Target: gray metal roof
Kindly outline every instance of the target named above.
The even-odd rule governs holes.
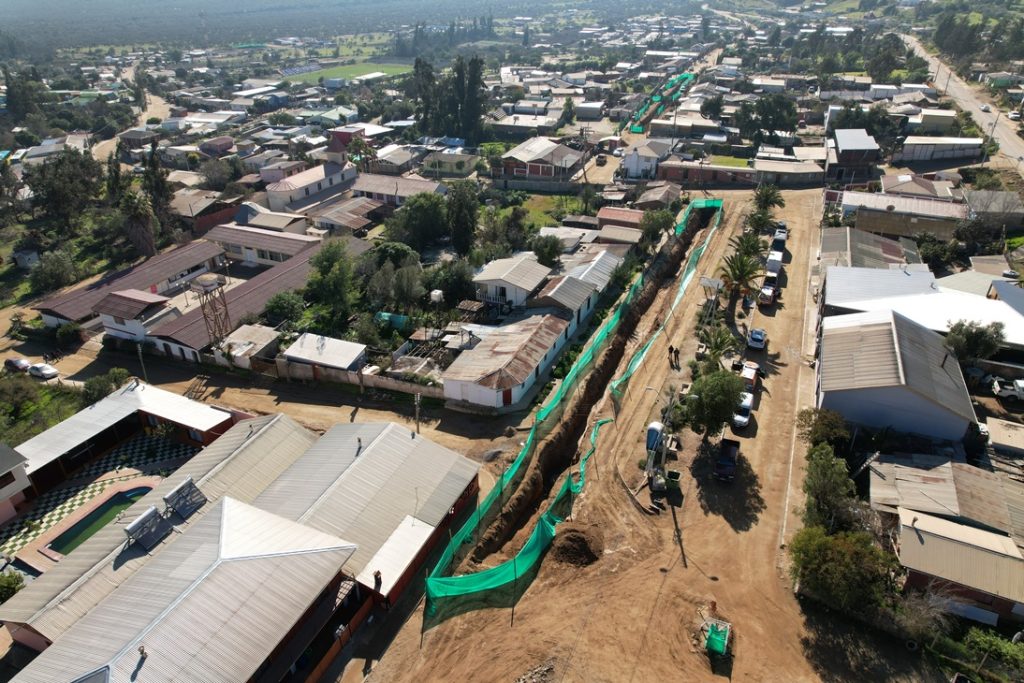
[[[436,528],[476,476],[480,466],[457,453],[416,434],[409,428],[392,423],[336,424],[293,465],[279,477],[254,501],[254,505],[316,529],[342,537],[358,546],[345,569],[355,575],[361,571],[408,515]],[[357,440],[362,439],[361,451]]]
[[[250,502],[313,444],[317,437],[285,415],[270,415],[240,422],[227,431],[139,500],[119,518],[106,525],[54,567],[28,585],[0,607],[0,620],[15,628],[21,623],[28,624],[52,642],[149,560],[150,556],[136,548],[124,548],[124,527],[143,511],[154,505],[162,509],[162,498],[190,475],[211,503],[229,492],[235,499]],[[192,524],[203,512],[202,508],[185,524]],[[152,554],[158,554],[165,544],[153,548]]]
[[[254,227],[227,224],[216,226],[208,231],[204,237],[208,240],[222,245],[233,244],[258,249],[271,251],[292,256],[319,243],[319,238],[301,234],[281,232]]]
[[[609,283],[615,271],[624,259],[609,251],[602,251],[594,258],[570,269],[567,274],[571,276],[592,284],[602,293]]]
[[[820,254],[822,265],[834,265],[866,268],[887,269],[895,265],[920,262],[916,244],[911,240],[905,238],[897,240],[849,227],[822,228]]]
[[[908,269],[884,270],[872,268],[829,266],[826,268],[825,287],[826,305],[841,307],[848,303],[861,302],[872,299],[910,294],[931,293],[937,291],[934,275],[929,271],[920,271]]]
[[[821,390],[825,392],[896,386],[903,386],[951,412],[974,422],[976,417],[958,362],[947,350],[940,335],[892,311],[876,311],[825,318],[821,346]]]
[[[508,389],[523,384],[541,365],[545,356],[568,325],[567,321],[552,315],[535,315],[523,320],[503,325],[488,334],[473,348],[462,352],[443,374],[443,380],[466,381],[493,389]]]
[[[551,279],[546,286],[538,293],[534,301],[540,304],[551,304],[559,306],[573,312],[579,311],[596,288],[593,284],[571,276],[561,276]]]
[[[865,129],[838,129],[834,131],[837,148],[841,151],[863,151],[878,150],[879,146],[872,136],[868,134]]]
[[[19,465],[25,463],[26,459],[17,451],[4,443],[0,443],[0,474],[5,474]]]
[[[485,265],[473,279],[474,282],[500,282],[510,284],[530,292],[537,288],[550,273],[551,269],[538,263],[532,253],[519,256],[495,260]]]
[[[15,678],[20,683],[57,683],[103,672],[98,680],[118,683],[136,681],[140,674],[148,681],[247,681],[308,609],[356,549],[353,544],[230,498],[223,498],[185,533],[168,543],[165,549],[109,597],[80,620]],[[137,650],[145,646],[144,660]]]

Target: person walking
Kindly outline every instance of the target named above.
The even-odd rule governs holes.
[[[680,350],[677,346],[674,350],[674,360],[676,368],[680,368]]]
[[[676,351],[671,344],[668,348],[668,358],[670,367],[674,367],[674,360]]]

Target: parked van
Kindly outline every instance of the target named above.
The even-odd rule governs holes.
[[[744,392],[753,393],[757,391],[760,380],[759,366],[756,362],[750,361],[745,362],[741,371],[740,376],[744,384]]]
[[[766,272],[773,275],[777,275],[781,272],[783,265],[783,252],[779,251],[773,251],[769,253],[766,265]]]

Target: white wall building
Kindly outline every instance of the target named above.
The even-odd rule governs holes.
[[[532,252],[513,257],[491,261],[472,279],[478,290],[478,299],[490,303],[516,307],[523,306],[528,298],[543,282],[550,273],[551,269],[538,263]]]

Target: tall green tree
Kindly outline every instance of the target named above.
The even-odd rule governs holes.
[[[742,256],[760,259],[766,256],[768,251],[768,246],[767,241],[763,239],[755,232],[743,232],[732,237],[729,243],[733,248],[735,253]]]
[[[413,195],[392,216],[386,223],[385,234],[388,240],[401,242],[420,252],[439,241],[448,231],[445,200],[440,194],[427,192]]]
[[[162,166],[156,143],[154,140],[143,162],[143,173],[141,179],[141,186],[148,199],[154,214],[162,225],[166,225],[170,218],[170,202],[172,195],[170,185],[167,179],[168,173]]]
[[[334,239],[325,242],[320,251],[310,259],[311,272],[307,285],[307,297],[328,310],[331,324],[335,329],[344,329],[358,295],[353,276],[353,267],[343,241]]]
[[[805,526],[818,526],[823,528],[830,534],[851,528],[853,524],[854,483],[849,476],[846,461],[836,458],[832,449],[827,443],[810,448],[806,456],[807,466],[803,489],[806,496],[803,518]]]
[[[107,160],[105,180],[106,197],[108,205],[117,206],[120,202],[122,197],[130,184],[130,179],[122,173],[120,162],[117,154],[111,154]]]
[[[648,242],[653,244],[659,240],[662,233],[670,234],[675,226],[675,217],[671,211],[663,209],[645,211],[641,219],[640,228],[643,234],[643,239]]]
[[[65,150],[45,163],[27,167],[24,173],[24,181],[32,189],[33,195],[32,201],[34,206],[42,210],[45,214],[70,226],[77,222],[82,213],[96,198],[102,185],[103,173],[101,165],[89,155],[72,148]]]
[[[460,180],[450,185],[445,199],[447,220],[451,236],[452,248],[460,255],[465,256],[471,251],[475,239],[478,222],[479,202],[479,194],[475,183],[465,180]]]
[[[888,590],[890,573],[896,566],[895,557],[885,552],[876,545],[871,535],[864,532],[844,532],[830,536],[820,527],[805,527],[795,535],[789,546],[793,578],[814,595],[831,606],[846,612],[868,613],[882,605]]]
[[[993,322],[986,325],[975,321],[959,320],[951,326],[945,340],[945,345],[960,362],[966,364],[972,364],[977,361],[989,358],[997,353],[1005,340],[1005,325],[1001,322]]]
[[[147,258],[153,256],[157,253],[156,244],[156,221],[147,197],[134,191],[127,191],[122,196],[119,207],[124,217],[126,236],[138,253]]]
[[[781,192],[777,186],[773,184],[761,184],[755,189],[754,196],[754,202],[755,206],[758,211],[770,211],[774,208],[781,208],[785,207],[785,200]]]
[[[699,376],[694,382],[684,402],[678,405],[676,411],[679,421],[688,426],[695,432],[702,434],[702,440],[707,442],[711,436],[718,433],[732,417],[740,401],[740,396],[743,391],[743,383],[739,376],[731,372],[723,370]]]
[[[531,243],[531,248],[536,256],[539,263],[544,266],[553,267],[557,265],[562,252],[563,246],[561,240],[557,237],[552,235],[534,237]]]
[[[720,93],[710,98],[706,99],[701,103],[700,112],[701,116],[707,119],[718,121],[721,118],[724,106],[724,97]]]
[[[20,200],[18,196],[23,186],[22,182],[15,174],[6,160],[0,163],[0,228],[6,227],[16,222],[20,213]]]
[[[725,257],[719,272],[724,284],[730,295],[730,310],[734,311],[740,296],[751,290],[763,272],[760,262],[755,258],[739,254],[733,254]]]

